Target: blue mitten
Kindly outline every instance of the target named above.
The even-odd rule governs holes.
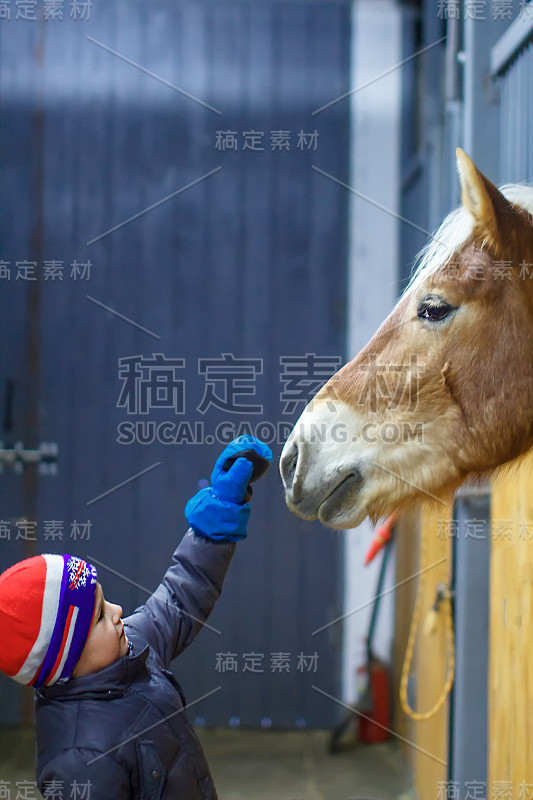
[[[237,462],[242,459],[238,459],[228,471],[224,471],[224,466],[228,460],[234,458],[237,454],[253,450],[260,458],[256,460],[264,464],[263,471],[251,478],[254,480],[262,476],[272,461],[272,452],[268,446],[253,436],[246,434],[235,439],[226,447],[216,461],[211,477],[212,488],[221,499],[242,503],[252,474],[245,478],[245,473],[234,473],[233,469]],[[244,459],[250,465],[250,460]]]
[[[225,448],[217,460],[211,476],[212,486],[201,490],[186,504],[185,515],[189,524],[196,534],[217,541],[237,541],[245,538],[247,534],[246,530],[250,511],[250,504],[242,503],[255,467],[247,458],[238,457],[227,471],[223,470],[225,463],[235,457],[239,452],[253,450],[266,461],[271,462],[272,454],[268,446],[251,436],[246,435],[238,438]]]

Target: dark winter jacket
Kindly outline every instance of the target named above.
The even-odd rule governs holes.
[[[216,543],[196,536],[190,529],[173,555],[173,565],[167,571],[161,584],[147,602],[124,620],[126,633],[131,645],[129,654],[100,671],[35,691],[35,708],[37,743],[36,777],[39,788],[44,796],[58,797],[49,788],[62,781],[64,797],[87,797],[91,800],[161,799],[186,800],[215,800],[217,795],[201,746],[184,710],[185,698],[174,676],[168,669],[170,664],[194,638],[219,597],[224,577],[235,548],[233,543]],[[71,795],[73,781],[80,785],[90,782],[89,793]]]

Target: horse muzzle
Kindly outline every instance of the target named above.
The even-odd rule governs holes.
[[[318,519],[326,525],[342,527],[342,521],[349,517],[353,517],[353,510],[364,481],[361,471],[354,463],[343,465],[337,464],[330,471],[320,466],[320,451],[308,442],[290,438],[285,445],[280,461],[280,471],[285,491],[286,503],[291,511],[302,518],[308,520]]]

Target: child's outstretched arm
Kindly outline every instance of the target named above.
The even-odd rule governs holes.
[[[160,585],[147,601],[124,620],[127,635],[134,642],[139,637],[139,644],[147,643],[158,653],[164,668],[190,644],[211,612],[220,594],[225,575],[234,552],[236,542],[246,537],[246,529],[250,511],[250,504],[243,501],[246,494],[250,494],[249,482],[262,474],[248,458],[238,457],[226,472],[223,467],[241,451],[248,451],[248,457],[267,465],[273,460],[270,448],[252,436],[242,436],[227,446],[219,457],[211,476],[211,486],[200,491],[187,503],[185,512],[190,528],[173,555],[173,564],[167,571]]]

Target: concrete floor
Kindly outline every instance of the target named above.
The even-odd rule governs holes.
[[[290,732],[214,730],[198,732],[207,757],[221,800],[398,800],[408,800],[410,784],[402,755],[398,747],[393,743],[349,748],[334,756],[327,753],[328,733],[323,731]]]
[[[328,733],[323,731],[289,732],[232,730],[220,729],[211,730],[199,729],[198,734],[206,753],[221,800],[411,800],[410,785],[403,758],[397,746],[392,742],[376,745],[347,748],[337,755],[327,754]],[[34,742],[32,728],[0,727],[0,787],[5,780],[11,784],[11,798],[17,798],[16,781],[34,781]],[[41,797],[36,790],[30,797]]]

